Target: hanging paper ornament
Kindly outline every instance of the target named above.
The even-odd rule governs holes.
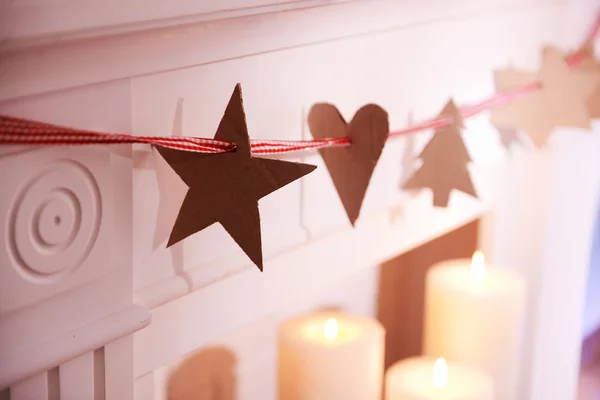
[[[158,152],[189,188],[180,209],[166,246],[170,246],[215,223],[218,221],[262,272],[263,266],[260,221],[258,205],[259,199],[313,171],[316,167],[311,165],[284,161],[252,157],[242,99],[241,86],[237,84],[217,130],[215,139],[235,143],[236,151],[219,154],[205,154],[182,151],[156,146]]]
[[[467,166],[471,159],[465,146],[461,134],[463,123],[460,112],[451,99],[446,105],[439,116],[448,118],[452,122],[443,128],[437,129],[432,137],[419,156],[423,163],[419,170],[402,186],[406,189],[412,189],[431,188],[433,195],[433,205],[437,207],[447,207],[451,191],[455,189],[471,195],[477,197],[476,191],[473,186]]]
[[[543,60],[541,70],[537,73],[522,71],[512,69],[497,71],[494,76],[497,91],[507,91],[525,85],[539,82],[540,86],[539,90],[514,99],[508,103],[497,108],[492,111],[491,122],[497,126],[520,128],[524,130],[538,147],[543,146],[553,129],[560,126],[590,129],[590,123],[587,102],[600,83],[600,77],[593,73],[584,71],[571,69],[565,60],[564,55],[554,48],[548,47],[543,52]]]
[[[320,103],[313,106],[308,117],[308,124],[313,137],[317,139],[349,137],[351,145],[347,147],[319,149],[351,224],[354,225],[359,216],[360,211],[371,177],[388,137],[389,131],[388,115],[386,111],[374,104],[367,105],[358,110],[350,123],[346,122],[336,107],[330,104]]]

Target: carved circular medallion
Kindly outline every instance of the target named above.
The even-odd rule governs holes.
[[[88,256],[96,241],[101,223],[101,197],[98,185],[93,175],[84,165],[72,160],[61,160],[40,166],[40,173],[30,178],[19,190],[9,211],[8,242],[9,252],[12,256],[14,266],[23,277],[37,283],[47,283],[54,282],[77,268]]]

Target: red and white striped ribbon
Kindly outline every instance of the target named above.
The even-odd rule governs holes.
[[[184,151],[204,153],[220,153],[229,152],[235,150],[235,144],[214,139],[206,138],[175,136],[136,136],[128,134],[119,134],[89,131],[76,129],[7,116],[0,116],[0,145],[80,145],[103,144],[145,143]],[[266,154],[289,153],[304,150],[343,147],[351,145],[349,137],[308,140],[251,140],[251,149],[253,154]],[[539,83],[535,82],[512,90],[498,93],[488,99],[477,104],[459,108],[463,118],[468,118],[508,103],[514,99],[533,92],[539,89]],[[390,137],[400,136],[430,129],[438,129],[448,125],[451,121],[443,116],[406,128],[390,132]],[[587,36],[586,43],[594,40],[600,29],[600,13]],[[569,58],[568,63],[573,67],[579,64],[582,60],[582,53],[577,53]]]

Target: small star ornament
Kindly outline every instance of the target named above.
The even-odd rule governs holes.
[[[536,92],[517,98],[506,104],[492,111],[491,122],[497,126],[517,128],[523,129],[531,138],[537,147],[543,147],[552,131],[557,127],[572,127],[586,129],[590,129],[590,118],[587,102],[600,83],[600,76],[594,73],[570,68],[565,59],[564,55],[555,48],[548,47],[544,49],[541,69],[538,73],[509,69],[495,72],[495,83],[498,91],[510,90],[520,86],[539,82],[540,88]]]
[[[252,157],[243,104],[241,88],[239,83],[235,88],[215,135],[215,139],[236,143],[236,151],[219,154],[206,154],[180,151],[157,146],[156,149],[174,171],[189,188],[184,199],[167,243],[167,247],[171,246],[217,222],[219,222],[257,267],[262,271],[263,265],[259,209],[258,200],[267,195],[313,171],[317,167],[307,164]]]

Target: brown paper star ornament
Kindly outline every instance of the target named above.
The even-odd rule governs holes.
[[[262,271],[263,267],[259,209],[258,200],[267,195],[313,171],[316,167],[312,165],[285,161],[252,157],[242,98],[241,88],[239,83],[235,88],[215,135],[215,139],[236,143],[237,148],[234,152],[218,154],[204,154],[174,150],[157,146],[158,152],[189,188],[184,199],[167,243],[167,247],[179,242],[217,222],[219,222],[257,267]]]
[[[570,69],[563,54],[555,48],[548,47],[543,50],[542,67],[538,73],[522,71],[511,69],[496,71],[494,77],[497,90],[502,91],[511,90],[523,85],[540,82],[540,89],[535,92],[516,98],[507,104],[494,109],[492,113],[491,122],[497,126],[520,128],[524,130],[538,147],[544,146],[548,137],[555,128],[560,126],[590,129],[590,116],[588,112],[587,102],[600,82],[600,77],[590,72]]]

